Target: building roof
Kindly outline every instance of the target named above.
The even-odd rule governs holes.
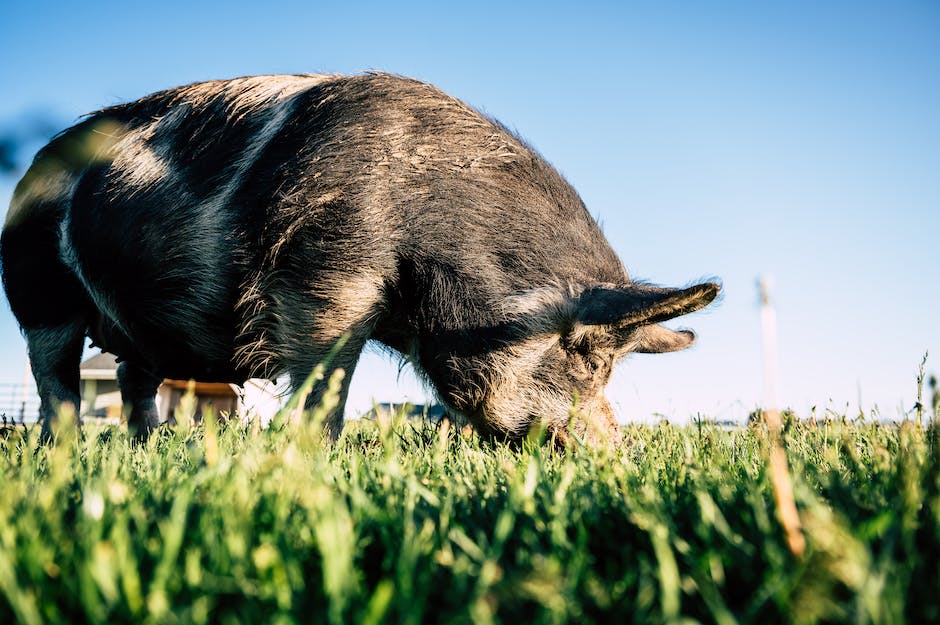
[[[80,375],[82,379],[95,379],[112,380],[116,379],[117,373],[117,364],[116,357],[109,353],[102,352],[80,363]]]

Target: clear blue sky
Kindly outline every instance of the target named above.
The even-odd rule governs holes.
[[[797,409],[878,405],[886,417],[913,405],[915,371],[925,351],[933,350],[927,369],[940,372],[940,23],[940,5],[934,2],[632,3],[451,3],[179,3],[55,3],[35,1],[0,4],[0,127],[11,127],[39,108],[69,122],[88,111],[174,85],[206,79],[258,73],[392,71],[430,81],[516,129],[562,171],[603,225],[610,241],[634,276],[677,286],[702,276],[720,276],[727,292],[720,306],[682,321],[699,332],[700,342],[689,352],[633,358],[621,364],[609,391],[623,419],[648,419],[656,412],[681,420],[697,412],[718,417],[743,417],[762,397],[756,276],[773,273],[778,307],[781,399]],[[401,396],[422,397],[413,379],[405,373],[396,387],[396,367],[375,354],[362,360],[349,403],[356,408]],[[0,382],[21,380],[25,348],[6,306],[0,313]],[[7,204],[13,182],[0,180],[0,203]]]

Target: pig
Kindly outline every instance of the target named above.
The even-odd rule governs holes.
[[[507,128],[427,83],[377,71],[357,75],[269,75],[203,82],[170,89],[95,112],[56,137],[40,151],[16,188],[0,238],[3,286],[25,338],[40,398],[43,438],[53,438],[58,416],[79,406],[79,363],[86,337],[120,359],[118,377],[131,433],[143,439],[159,424],[153,396],[163,378],[240,383],[251,377],[289,376],[295,390],[330,352],[328,371],[345,370],[337,407],[325,418],[324,429],[333,439],[340,433],[349,381],[366,341],[373,340],[412,364],[451,414],[467,420],[482,434],[516,441],[537,425],[564,442],[572,435],[616,442],[620,431],[604,392],[615,364],[631,352],[662,353],[690,347],[695,333],[659,324],[709,305],[721,288],[709,280],[684,288],[663,288],[632,280],[576,192],[550,164]],[[317,404],[327,387],[320,379],[307,398],[307,407]]]

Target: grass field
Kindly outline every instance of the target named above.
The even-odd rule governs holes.
[[[336,445],[324,445],[316,426],[278,423],[266,430],[217,426],[211,419],[201,426],[183,425],[162,432],[143,447],[130,445],[123,429],[63,433],[56,447],[43,447],[16,431],[0,442],[0,623],[512,623],[940,623],[940,429],[859,421],[788,422],[784,435],[807,550],[799,557],[790,552],[778,519],[768,472],[768,437],[762,426],[726,430],[710,426],[628,425],[620,448],[556,451],[535,441],[516,449],[486,442],[454,428],[403,420],[353,422]]]

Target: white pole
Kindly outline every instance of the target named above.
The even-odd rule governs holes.
[[[796,557],[802,557],[805,549],[805,538],[802,532],[800,519],[795,503],[791,479],[782,438],[782,420],[777,408],[777,339],[776,314],[770,296],[772,280],[768,274],[759,278],[761,309],[762,341],[764,361],[765,404],[762,413],[770,438],[769,460],[770,472],[778,518],[785,531],[789,549]]]
[[[773,277],[767,274],[760,276],[759,284],[761,308],[760,308],[764,365],[764,401],[766,410],[777,410],[779,401],[778,386],[777,318],[775,309],[771,297],[771,290],[773,286]]]

